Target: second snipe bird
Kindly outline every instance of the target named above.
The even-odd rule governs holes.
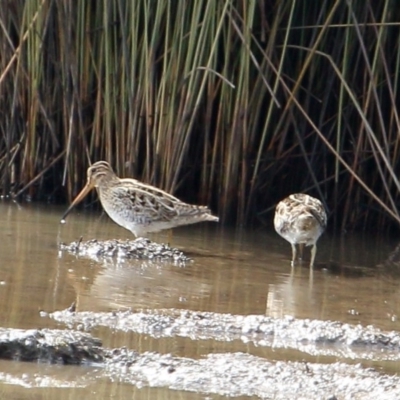
[[[327,215],[324,207],[320,200],[303,193],[299,193],[291,195],[279,202],[276,208],[274,220],[274,224],[276,232],[290,243],[292,247],[292,266],[294,265],[297,257],[296,245],[300,246],[300,258],[302,258],[303,249],[304,245],[308,246],[312,246],[311,253],[310,268],[314,265],[317,248],[316,243],[319,238],[326,228],[327,222]]]
[[[113,221],[130,231],[136,236],[143,236],[149,233],[204,221],[218,221],[218,217],[212,215],[208,207],[186,204],[175,197],[162,190],[134,179],[122,179],[117,176],[107,161],[98,161],[87,169],[87,183],[68,208],[61,219],[64,220],[74,206],[84,198],[92,188],[96,188],[103,208]]]

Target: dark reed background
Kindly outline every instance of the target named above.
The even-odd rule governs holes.
[[[210,205],[223,220],[244,224],[259,221],[270,224],[274,204],[289,193],[303,191],[323,199],[330,211],[330,226],[339,229],[385,229],[398,226],[399,180],[399,117],[398,113],[400,54],[399,47],[400,9],[397,0],[286,1],[194,0],[190,1],[146,0],[59,1],[55,0],[0,0],[0,195],[36,200],[69,201],[85,183],[88,163],[108,159],[120,176],[134,177],[172,192],[186,201]]]

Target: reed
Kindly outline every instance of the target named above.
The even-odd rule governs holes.
[[[209,204],[224,222],[231,221],[241,225],[256,222],[271,224],[273,206],[289,193],[303,191],[323,199],[331,215],[330,224],[338,230],[373,228],[383,230],[397,226],[400,221],[398,210],[400,187],[398,172],[400,119],[398,114],[400,54],[399,50],[400,10],[393,1],[345,0],[314,2],[280,1],[265,2],[232,0],[222,1],[114,0],[63,2],[54,0],[6,1],[0,3],[0,194],[36,200],[69,201],[84,184],[87,165],[102,158],[108,160],[120,176],[134,177],[177,194],[186,201]]]

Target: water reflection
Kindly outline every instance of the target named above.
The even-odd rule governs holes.
[[[374,323],[387,325],[385,304],[392,303],[391,296],[397,299],[397,285],[392,285],[398,270],[395,257],[391,253],[397,246],[391,239],[382,239],[378,242],[370,237],[352,236],[333,238],[326,234],[321,239],[318,260],[313,271],[308,268],[307,262],[294,268],[290,267],[290,250],[275,233],[261,230],[236,232],[211,226],[200,226],[175,229],[171,244],[191,255],[194,261],[182,268],[172,264],[133,260],[123,262],[110,259],[90,259],[59,252],[57,248],[59,241],[70,242],[82,236],[86,239],[126,238],[127,233],[104,216],[74,213],[66,225],[59,225],[61,208],[42,207],[27,205],[19,208],[13,204],[1,203],[0,213],[3,232],[0,248],[2,263],[0,282],[0,310],[6,322],[13,318],[13,326],[20,323],[36,325],[41,320],[33,316],[47,305],[49,311],[58,308],[65,308],[79,296],[81,309],[99,311],[121,308],[180,308],[238,314],[266,314],[277,317],[286,314],[308,318],[337,319],[354,321],[354,316],[347,315],[348,310],[358,307],[360,322],[372,323],[370,302],[374,298],[381,298],[378,314]],[[151,237],[163,243],[168,240],[168,234]],[[27,318],[27,308],[32,315]]]
[[[131,260],[122,263],[115,260],[110,259],[91,263],[81,263],[68,271],[67,280],[74,288],[80,300],[77,304],[77,311],[92,310],[104,311],[127,308],[178,308],[195,308],[197,303],[202,299],[210,295],[212,287],[206,278],[199,275],[195,281],[190,273],[189,269],[179,267],[170,263],[163,263],[159,264],[149,261]]]
[[[182,394],[178,392],[161,388],[138,388],[131,385],[120,383],[110,384],[109,379],[100,378],[102,370],[97,368],[24,363],[0,360],[0,398],[9,400],[32,399],[58,399],[62,400],[81,399],[130,399],[147,400],[151,399],[170,400],[182,399],[189,400],[203,400],[207,397],[203,394],[186,392]],[[226,399],[225,396],[212,395],[213,400]],[[236,397],[236,399],[248,400],[249,396]]]
[[[112,223],[106,216],[77,211],[70,215],[66,225],[58,224],[64,207],[25,205],[19,207],[12,203],[0,203],[0,223],[2,228],[0,246],[0,314],[2,326],[18,328],[51,327],[56,324],[51,320],[40,317],[39,310],[53,311],[66,308],[75,301],[79,310],[105,311],[124,308],[174,308],[237,314],[264,314],[275,317],[290,315],[300,318],[339,320],[351,323],[372,324],[382,329],[399,330],[400,301],[399,274],[400,269],[398,244],[394,238],[353,235],[335,238],[325,233],[318,242],[318,253],[315,268],[310,270],[307,262],[294,268],[290,266],[290,246],[271,230],[260,229],[236,231],[209,224],[174,229],[171,244],[193,257],[193,262],[181,267],[172,264],[132,260],[127,262],[82,258],[58,251],[58,243],[76,241],[81,235],[85,239],[132,238],[128,232]],[[199,357],[210,352],[225,351],[247,351],[257,355],[269,356],[270,349],[256,348],[240,343],[217,343],[210,341],[199,343],[185,339],[152,340],[135,335],[117,334],[100,329],[94,333],[100,335],[106,344],[116,346],[124,345],[144,351],[149,349],[163,353],[168,351],[181,355]],[[168,233],[151,236],[152,241],[168,242]],[[174,397],[173,392],[159,389],[160,398]],[[96,399],[95,390],[87,390],[86,397]],[[109,391],[112,383],[106,382],[104,391]],[[22,372],[32,367],[18,365]],[[119,390],[123,391],[123,385],[114,384]],[[155,393],[146,389],[147,397]],[[71,389],[64,389],[67,395]]]

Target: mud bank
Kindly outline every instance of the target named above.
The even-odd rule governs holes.
[[[183,265],[191,261],[183,252],[166,244],[157,243],[145,238],[137,238],[137,239],[124,241],[115,239],[111,240],[102,241],[95,239],[84,241],[82,239],[66,244],[62,243],[59,247],[60,251],[70,253],[79,256],[94,258],[112,258],[124,260],[125,259],[139,259],[174,262],[179,265]]]
[[[111,349],[101,348],[99,340],[81,332],[56,330],[28,330],[2,329],[0,335],[1,357],[23,360],[92,365],[97,368],[89,369],[85,368],[77,381],[54,379],[49,375],[42,379],[37,376],[18,376],[17,372],[0,373],[0,380],[31,387],[86,386],[105,378],[136,386],[165,387],[175,390],[230,396],[256,396],[263,399],[338,399],[393,399],[400,398],[400,379],[395,376],[380,374],[372,369],[366,369],[358,365],[349,365],[342,363],[334,363],[330,364],[272,361],[242,353],[210,354],[198,360],[148,352],[142,354],[125,348]]]
[[[100,339],[93,338],[90,334],[75,331],[47,329],[32,329],[28,330],[0,328],[0,358],[18,361],[34,361],[65,364],[90,364],[103,361],[104,357]]]
[[[171,389],[191,391],[207,394],[218,394],[231,397],[238,396],[256,396],[263,399],[292,400],[314,400],[371,399],[398,399],[400,395],[400,381],[398,377],[380,374],[372,369],[365,369],[358,365],[349,365],[341,363],[326,364],[290,362],[270,362],[258,357],[242,353],[210,354],[204,358],[199,360],[180,358],[152,353],[147,353],[137,356],[124,348],[121,353],[114,356],[113,361],[106,365],[105,374],[111,378],[139,386],[146,385],[153,387],[165,386]]]
[[[68,310],[51,313],[50,317],[65,324],[69,327],[87,331],[97,326],[107,327],[111,329],[150,335],[156,338],[177,336],[186,337],[196,340],[213,340],[224,341],[241,340],[245,342],[252,342],[259,346],[266,346],[276,348],[292,348],[314,356],[331,356],[365,360],[400,360],[400,334],[394,331],[386,332],[370,326],[353,325],[332,321],[297,319],[289,316],[282,319],[256,315],[247,316],[183,310],[161,310],[129,311],[106,313],[80,312],[72,313]]]

